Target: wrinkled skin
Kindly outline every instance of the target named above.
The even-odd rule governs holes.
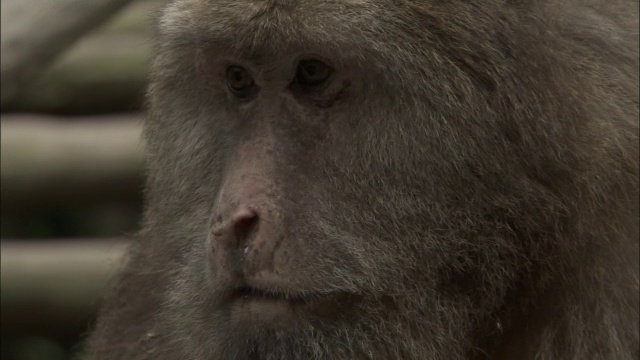
[[[129,260],[100,315],[88,349],[92,359],[638,359],[638,2],[625,0],[473,1],[397,0],[177,0],[162,13],[149,91],[149,115],[145,125],[148,159],[147,206],[143,231],[131,250]],[[320,86],[309,86],[297,79],[302,63],[316,60],[331,70]],[[252,84],[242,96],[232,90],[234,85]],[[245,71],[230,81],[229,68]]]

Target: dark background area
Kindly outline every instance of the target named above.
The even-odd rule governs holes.
[[[143,159],[144,145],[139,137],[155,16],[167,0],[2,0],[1,54],[2,58],[1,123],[1,213],[1,356],[3,360],[59,360],[77,358],[82,350],[82,344],[111,279],[118,269],[126,245],[137,231],[142,209]]]

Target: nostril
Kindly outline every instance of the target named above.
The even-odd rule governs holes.
[[[243,209],[234,215],[233,220],[232,218],[233,224],[234,234],[236,238],[238,246],[244,246],[255,232],[258,226],[259,218],[256,212],[251,209]]]

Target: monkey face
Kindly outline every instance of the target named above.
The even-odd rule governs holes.
[[[482,291],[499,291],[504,284],[483,283],[490,267],[477,254],[488,242],[498,256],[492,267],[514,262],[513,225],[492,202],[512,196],[518,189],[505,189],[503,180],[519,175],[502,170],[504,165],[519,161],[513,144],[495,141],[501,128],[476,130],[479,121],[500,121],[489,104],[492,80],[477,72],[460,74],[457,65],[437,54],[448,55],[438,41],[413,38],[411,33],[391,26],[395,16],[376,14],[376,22],[385,21],[384,32],[396,29],[398,38],[379,38],[372,35],[383,30],[375,22],[359,28],[351,18],[324,7],[324,2],[297,3],[294,7],[276,3],[184,1],[175,3],[167,12],[159,35],[166,41],[154,65],[150,95],[151,115],[145,127],[150,156],[150,214],[173,209],[155,229],[171,227],[158,240],[179,244],[183,257],[179,258],[174,281],[178,284],[174,306],[191,309],[202,317],[217,319],[216,327],[246,334],[277,332],[291,337],[300,331],[339,328],[345,324],[365,324],[375,316],[426,313],[435,319],[442,284],[449,295],[483,303]],[[356,3],[342,3],[345,11],[357,12],[359,21],[370,15]],[[410,54],[416,40],[432,54]],[[347,31],[359,33],[357,45],[345,38]],[[306,9],[317,16],[301,17],[298,12]],[[199,301],[184,302],[184,291]],[[390,50],[404,41],[409,42],[396,53]],[[193,21],[198,26],[179,26]]]
[[[558,276],[589,243],[588,229],[613,208],[627,206],[615,189],[637,188],[637,165],[620,155],[619,183],[599,175],[600,163],[622,143],[585,105],[605,95],[593,93],[597,65],[578,77],[570,59],[587,50],[582,45],[572,48],[546,16],[528,16],[535,6],[506,2],[340,0],[279,1],[184,0],[172,2],[161,19],[149,93],[149,114],[144,127],[149,162],[144,237],[131,265],[133,278],[158,285],[149,294],[154,309],[136,309],[160,335],[154,347],[177,353],[176,358],[305,359],[401,358],[460,359],[482,347],[487,337],[499,344],[503,327],[517,328],[528,317],[511,313],[550,304],[543,297]],[[613,146],[596,139],[599,133],[610,134]]]

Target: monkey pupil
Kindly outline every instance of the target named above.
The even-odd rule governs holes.
[[[326,81],[329,77],[331,73],[331,68],[327,65],[320,61],[316,60],[304,60],[299,63],[297,72],[296,76],[296,80],[299,84],[307,86],[316,86],[320,85]]]
[[[312,77],[317,74],[318,68],[313,64],[306,66],[306,70],[310,77]]]
[[[246,90],[254,83],[244,68],[237,66],[231,66],[227,69],[227,73],[226,75],[227,79],[227,83],[230,89],[235,92]]]

